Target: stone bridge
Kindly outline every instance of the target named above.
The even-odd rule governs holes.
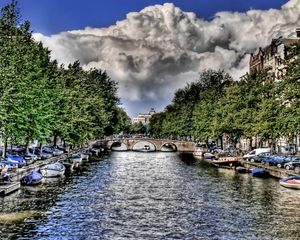
[[[106,140],[103,142],[105,147],[110,150],[115,151],[152,151],[173,152],[193,152],[195,149],[196,143],[192,142],[163,139],[139,138],[125,138],[123,139],[116,139]]]

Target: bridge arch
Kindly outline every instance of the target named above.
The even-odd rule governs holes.
[[[177,152],[178,149],[176,144],[172,142],[164,142],[166,143],[162,143],[160,151],[161,150],[163,152]]]
[[[142,151],[153,152],[158,150],[157,146],[156,145],[156,144],[151,141],[147,140],[142,140],[135,142],[132,147],[132,151]]]
[[[123,142],[117,141],[115,141],[111,143],[110,148],[111,151],[128,151],[128,146]]]

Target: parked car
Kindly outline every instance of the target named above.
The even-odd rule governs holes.
[[[255,149],[251,151],[243,156],[244,159],[250,159],[259,154],[265,152],[271,153],[271,148],[259,148]]]
[[[262,161],[262,163],[267,165],[270,166],[277,166],[279,168],[283,167],[285,163],[290,162],[293,158],[293,156],[277,155],[273,155],[271,156],[266,159]]]
[[[18,166],[20,168],[26,165],[27,164],[25,158],[24,160],[24,156],[19,155],[15,152],[11,151],[9,151],[6,153],[6,157],[7,161],[9,161],[13,163],[16,163]]]
[[[284,168],[287,170],[292,170],[296,168],[294,167],[300,166],[300,157],[294,157],[296,158],[292,159],[293,160],[284,164]]]
[[[42,159],[46,159],[52,157],[52,154],[48,153],[42,151],[41,153],[40,148],[30,148],[29,150],[29,154],[30,153],[37,155],[40,159],[44,160]]]
[[[234,147],[230,145],[231,146],[228,146],[224,148],[224,152],[228,153],[232,153],[237,151],[238,150]]]
[[[69,149],[69,147],[67,144],[66,146],[62,145],[56,145],[54,148],[64,152],[64,153],[68,153]]]
[[[51,148],[53,152],[53,156],[59,156],[63,154],[64,152],[64,151],[57,149],[59,148],[52,147]]]
[[[6,169],[8,171],[14,171],[18,168],[18,164],[16,163],[11,162],[6,160],[1,157],[0,158],[0,171],[3,171],[1,170]]]
[[[42,149],[42,151],[48,154],[52,154],[50,155],[55,156],[54,154],[54,151],[51,147],[45,146],[43,146]]]
[[[28,153],[29,154],[25,154],[24,157],[23,157],[26,162],[26,165],[32,164],[36,162],[37,161],[39,157],[38,156],[34,154]]]
[[[208,148],[208,151],[211,152],[217,152],[222,151],[222,148],[220,146],[214,145],[216,146],[212,146]]]
[[[251,162],[259,162],[259,163],[267,159],[271,156],[271,153],[269,152],[262,152],[258,154],[259,155],[254,156],[249,159]]]

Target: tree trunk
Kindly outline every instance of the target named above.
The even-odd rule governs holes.
[[[42,153],[42,143],[40,143],[39,150],[40,148],[40,153]]]
[[[29,142],[27,139],[25,147],[25,154],[27,155],[29,152]]]
[[[223,136],[221,136],[220,138],[221,142],[220,140],[221,145],[220,143],[222,150],[223,148]]]
[[[206,141],[206,147],[209,148],[208,138],[209,139],[207,136]]]
[[[5,160],[7,149],[7,139],[5,139],[4,142],[4,148],[2,154],[2,156]]]
[[[57,142],[57,134],[54,134],[53,145],[56,146]]]

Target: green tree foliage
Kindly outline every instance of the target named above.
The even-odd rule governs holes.
[[[286,74],[282,79],[276,80],[270,76],[268,69],[245,78],[239,81],[233,81],[231,77],[223,71],[207,70],[201,73],[198,81],[187,85],[186,87],[177,91],[171,105],[167,106],[164,112],[156,115],[150,121],[150,127],[152,134],[159,136],[182,136],[191,135],[201,141],[206,141],[209,139],[217,139],[226,134],[232,143],[237,143],[241,137],[251,139],[255,137],[261,141],[265,141],[270,140],[270,143],[277,138],[281,136],[288,137],[292,139],[295,135],[300,133],[300,102],[300,44],[292,45],[288,51],[288,58]]]
[[[129,129],[129,120],[125,112],[116,106],[120,103],[117,94],[117,85],[106,73],[96,69],[85,71],[81,68],[80,63],[77,61],[67,67],[62,66],[58,67],[56,61],[50,60],[50,51],[41,44],[34,41],[30,29],[29,21],[22,22],[16,0],[1,9],[0,22],[0,125],[4,143],[19,144],[28,144],[36,139],[41,143],[49,142],[53,138],[55,144],[58,137],[74,144],[84,143],[94,138]]]
[[[300,44],[293,44],[288,50],[288,55],[287,57],[288,61],[287,65],[286,74],[283,78],[278,84],[278,88],[280,91],[279,97],[281,104],[285,106],[280,113],[278,124],[281,131],[280,132],[282,136],[285,136],[292,140],[295,134],[299,134],[300,132],[300,79]]]
[[[132,128],[131,121],[130,117],[127,114],[122,108],[118,107],[116,107],[115,110],[116,111],[115,118],[117,120],[112,127],[113,133],[122,133],[120,132],[126,133],[130,133]]]
[[[135,134],[145,134],[146,132],[146,126],[142,124],[144,123],[140,122],[137,122],[139,123],[134,123],[132,127],[132,133]]]

